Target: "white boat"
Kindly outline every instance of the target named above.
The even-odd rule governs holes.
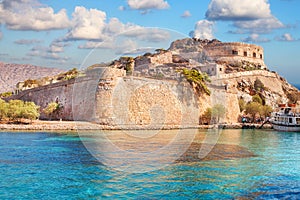
[[[290,106],[284,106],[283,108],[282,106],[278,112],[273,112],[270,121],[272,124],[274,129],[276,130],[290,132],[300,132],[300,113],[296,112],[294,107]]]

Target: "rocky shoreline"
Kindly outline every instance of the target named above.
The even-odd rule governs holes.
[[[30,124],[0,124],[0,130],[11,130],[34,131],[66,131],[89,130],[132,130],[136,129],[140,130],[163,129],[167,130],[174,129],[184,128],[185,129],[210,129],[214,128],[225,129],[259,129],[261,126],[261,124],[244,124],[240,123],[220,125],[207,125],[189,126],[181,127],[175,126],[153,127],[129,127],[109,126],[101,125],[93,123],[80,121],[45,121],[37,120]],[[262,129],[272,129],[272,125],[267,124],[262,127]]]

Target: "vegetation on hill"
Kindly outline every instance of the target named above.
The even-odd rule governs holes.
[[[56,78],[58,80],[68,80],[73,79],[79,76],[80,74],[80,72],[76,69],[78,68],[74,68],[64,73],[59,74]]]
[[[186,69],[182,69],[181,73],[183,74],[186,79],[190,84],[194,84],[199,92],[203,92],[207,94],[208,95],[212,94],[211,93],[206,84],[206,82],[210,82],[210,80],[209,76],[205,73],[201,73],[197,70],[193,69],[188,69],[184,68]]]
[[[2,92],[4,93],[0,93],[0,98],[5,98],[9,97],[14,93],[10,92]]]

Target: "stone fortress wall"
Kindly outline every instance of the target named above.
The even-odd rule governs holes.
[[[243,78],[252,83],[258,78],[264,83],[264,85],[274,91],[275,97],[270,91],[270,99],[279,99],[285,95],[282,89],[282,83],[279,76],[275,73],[270,72],[266,70],[258,70],[230,73],[227,75],[221,65],[213,63],[209,69],[215,69],[215,74],[211,77],[212,83],[208,85],[212,92],[211,97],[201,97],[196,95],[189,83],[185,81],[180,77],[165,77],[169,74],[177,74],[176,67],[184,66],[191,68],[197,66],[183,60],[182,62],[174,62],[174,58],[172,52],[164,51],[153,55],[138,57],[135,61],[133,76],[126,76],[126,70],[109,67],[99,67],[88,71],[87,76],[23,91],[13,98],[28,101],[33,101],[43,109],[51,102],[58,101],[64,107],[60,116],[63,120],[74,120],[94,122],[106,126],[112,126],[120,128],[162,128],[159,126],[167,126],[171,128],[175,128],[184,125],[189,126],[198,125],[200,114],[204,112],[206,108],[211,107],[216,103],[225,103],[227,113],[224,122],[231,123],[236,123],[239,115],[238,99],[242,94],[234,87],[224,88],[225,83],[235,87]],[[259,46],[240,43],[226,43],[214,42],[211,44],[206,44],[210,50],[206,51],[216,58],[229,59],[247,59],[263,64],[263,49]],[[137,72],[145,72],[146,69],[149,75],[149,69],[155,69],[161,71],[165,69],[164,77],[154,77],[148,78],[144,76],[136,76]],[[48,116],[42,116],[44,119]]]
[[[47,85],[23,91],[11,98],[16,99],[20,99],[24,101],[32,101],[39,105],[42,111],[51,102],[57,102],[63,106],[58,118],[64,120],[89,121],[109,127],[113,127],[119,129],[127,128],[132,129],[148,128],[155,129],[165,128],[196,127],[199,121],[199,111],[196,97],[189,83],[183,82],[151,79],[140,77],[126,76],[126,70],[105,67],[101,68],[97,68],[90,72],[87,76]],[[52,118],[42,113],[41,118],[46,119]]]
[[[208,58],[214,61],[228,61],[226,62],[240,61],[242,60],[257,64],[261,66],[261,70],[266,68],[264,62],[264,52],[262,47],[256,45],[237,42],[233,42],[225,43],[220,42],[218,43],[211,43],[207,44],[204,48],[205,53]]]

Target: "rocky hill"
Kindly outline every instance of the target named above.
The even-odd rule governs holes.
[[[28,64],[13,64],[0,62],[0,93],[14,90],[17,83],[21,81],[24,81],[28,79],[37,79],[42,77],[51,76],[55,75],[64,71],[64,70],[52,68],[41,67]]]

